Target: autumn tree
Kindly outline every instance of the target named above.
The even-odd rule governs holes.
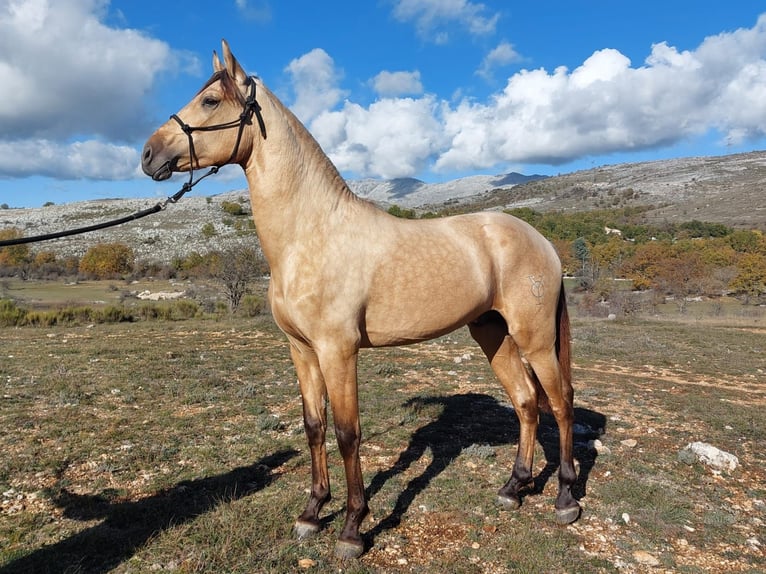
[[[685,313],[686,309],[687,298],[694,295],[698,295],[704,291],[705,282],[709,274],[709,269],[698,252],[679,252],[673,256],[664,258],[657,262],[652,285],[659,291],[672,296],[678,308],[680,313]]]
[[[80,261],[78,270],[85,275],[99,279],[105,279],[125,276],[132,272],[135,261],[134,253],[130,247],[122,243],[96,244],[88,250]]]
[[[0,248],[0,268],[6,268],[10,274],[14,274],[26,264],[30,259],[30,250],[28,244],[21,244]],[[0,240],[6,240],[15,239],[23,237],[23,233],[17,228],[0,229]]]
[[[736,267],[737,273],[730,283],[730,288],[742,296],[745,303],[749,302],[751,298],[756,298],[761,296],[766,290],[766,256],[756,253],[747,253],[742,256]]]

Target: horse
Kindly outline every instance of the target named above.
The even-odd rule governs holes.
[[[311,457],[311,488],[307,504],[293,526],[295,536],[301,540],[320,531],[320,511],[331,497],[325,441],[328,400],[333,415],[335,435],[344,466],[347,491],[345,523],[334,548],[339,558],[357,558],[366,551],[359,529],[368,511],[359,453],[361,438],[356,364],[360,349],[410,344],[435,338],[467,325],[510,399],[520,423],[518,448],[510,479],[498,490],[498,503],[511,510],[521,506],[521,489],[532,480],[534,445],[541,408],[553,413],[560,433],[559,485],[554,509],[558,524],[574,523],[582,511],[571,490],[577,478],[573,458],[573,389],[571,380],[570,329],[560,261],[552,245],[528,223],[502,212],[485,212],[422,220],[399,219],[355,195],[312,135],[260,79],[247,75],[224,39],[221,58],[213,51],[213,75],[194,97],[151,136],[142,151],[142,170],[156,181],[166,180],[175,172],[189,172],[190,182],[194,170],[238,163],[246,175],[257,234],[271,271],[268,295],[274,320],[287,338],[302,398],[304,426]]]

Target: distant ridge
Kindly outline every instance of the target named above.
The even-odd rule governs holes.
[[[541,211],[555,210],[572,212],[640,206],[647,210],[641,216],[646,220],[660,223],[697,220],[723,223],[730,226],[766,231],[766,151],[757,151],[738,155],[688,158],[610,165],[553,177],[513,173],[462,178],[442,183],[427,183],[410,177],[388,180],[350,180],[348,185],[360,196],[380,204],[384,209],[391,205],[433,211],[448,207],[453,211],[497,210],[526,207]],[[167,262],[195,251],[202,253],[221,248],[232,242],[257,242],[253,234],[243,233],[249,226],[249,216],[233,217],[223,211],[224,202],[239,202],[249,212],[249,198],[246,190],[238,190],[210,197],[190,196],[152,216],[110,229],[33,245],[35,251],[49,250],[61,256],[71,255],[82,256],[93,244],[122,241],[133,249],[138,259]],[[34,208],[0,209],[0,228],[18,228],[27,236],[57,231],[125,216],[153,205],[156,198],[96,200]],[[211,224],[216,232],[209,234]]]
[[[399,178],[387,180],[370,179],[348,180],[349,187],[358,195],[369,200],[383,204],[394,204],[408,208],[442,204],[449,201],[467,198],[500,187],[509,187],[546,178],[542,175],[526,175],[513,172],[508,174],[494,175],[480,175],[461,178],[441,183],[427,183],[414,178]]]

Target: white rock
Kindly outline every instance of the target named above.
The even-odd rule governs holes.
[[[598,439],[595,439],[588,442],[588,446],[591,450],[595,450],[599,454],[607,455],[611,454],[610,449],[606,446]]]
[[[639,550],[634,552],[633,555],[634,560],[640,564],[654,567],[659,565],[660,561],[654,556],[648,552]]]
[[[738,467],[739,463],[738,458],[734,455],[721,450],[714,446],[703,442],[694,442],[689,444],[683,449],[689,451],[695,455],[699,461],[717,470],[724,470],[733,471]]]

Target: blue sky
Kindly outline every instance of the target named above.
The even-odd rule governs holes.
[[[761,2],[572,0],[538,2],[502,0],[373,0],[369,2],[246,0],[163,2],[156,0],[0,0],[0,202],[17,208],[109,197],[164,197],[175,192],[178,182],[153,183],[138,170],[140,148],[153,130],[187,102],[211,73],[211,54],[224,36],[247,71],[259,76],[300,117],[346,177],[415,177],[428,181],[443,181],[466,175],[511,172],[554,174],[619,162],[732,153],[764,148],[766,129],[766,6]],[[210,194],[246,187],[237,167],[204,181],[193,193]]]

